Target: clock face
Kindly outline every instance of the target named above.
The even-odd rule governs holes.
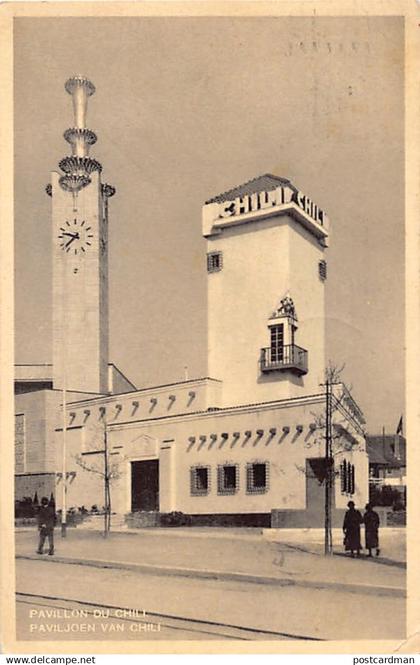
[[[60,228],[58,238],[61,249],[65,252],[75,256],[83,256],[93,244],[94,235],[92,231],[92,228],[86,220],[81,220],[76,217],[66,221]]]

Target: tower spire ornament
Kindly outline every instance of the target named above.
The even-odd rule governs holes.
[[[63,158],[59,163],[59,167],[63,173],[59,179],[59,185],[65,191],[73,194],[73,212],[77,211],[76,203],[78,193],[91,183],[91,174],[96,171],[102,173],[102,166],[99,161],[89,156],[89,148],[97,142],[97,135],[86,126],[86,121],[88,100],[95,92],[95,85],[85,77],[77,75],[68,79],[65,84],[65,89],[72,97],[74,120],[73,127],[68,128],[64,133],[64,139],[70,144],[72,154]],[[106,197],[112,196],[115,191],[114,187],[104,192]],[[47,184],[46,193],[52,197],[52,185]],[[112,190],[112,194],[108,193]]]
[[[66,91],[72,96],[74,113],[75,127],[81,129],[85,128],[87,105],[88,98],[95,93],[96,89],[92,82],[86,78],[81,76],[75,76],[68,79],[65,84]]]

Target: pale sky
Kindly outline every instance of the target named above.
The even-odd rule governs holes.
[[[342,376],[365,414],[369,432],[395,432],[404,402],[404,163],[403,19],[397,18],[78,18],[15,19],[15,111],[16,363],[51,362],[51,200],[43,191],[52,171],[70,150],[61,133],[72,124],[71,99],[64,90],[64,81],[74,73],[90,77],[98,90],[89,102],[88,125],[99,137],[91,152],[103,165],[103,179],[118,188],[110,203],[110,358],[140,388],[184,379],[184,365],[188,365],[190,378],[206,376],[206,244],[201,235],[201,205],[210,197],[268,171],[287,177],[328,213],[331,223],[326,294],[327,358],[346,367]]]

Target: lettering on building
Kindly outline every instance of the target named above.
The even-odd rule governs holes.
[[[274,206],[281,206],[292,202],[299,206],[305,213],[320,225],[324,224],[325,213],[308,197],[300,191],[295,191],[288,186],[284,187],[281,186],[269,191],[263,191],[238,197],[231,201],[226,201],[221,204],[221,209],[219,213],[219,218],[226,218],[258,211],[268,209]]]

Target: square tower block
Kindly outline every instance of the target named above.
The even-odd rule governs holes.
[[[75,196],[59,187],[59,173],[51,172],[52,198],[53,274],[53,388],[100,393],[108,393],[108,266],[107,243],[107,203],[98,171],[91,174],[91,182]]]
[[[207,238],[208,302],[208,376],[223,380],[223,405],[227,406],[268,401],[319,393],[325,367],[325,252],[328,222],[326,214],[286,179],[270,175],[265,175],[208,201],[203,208],[203,235]]]

